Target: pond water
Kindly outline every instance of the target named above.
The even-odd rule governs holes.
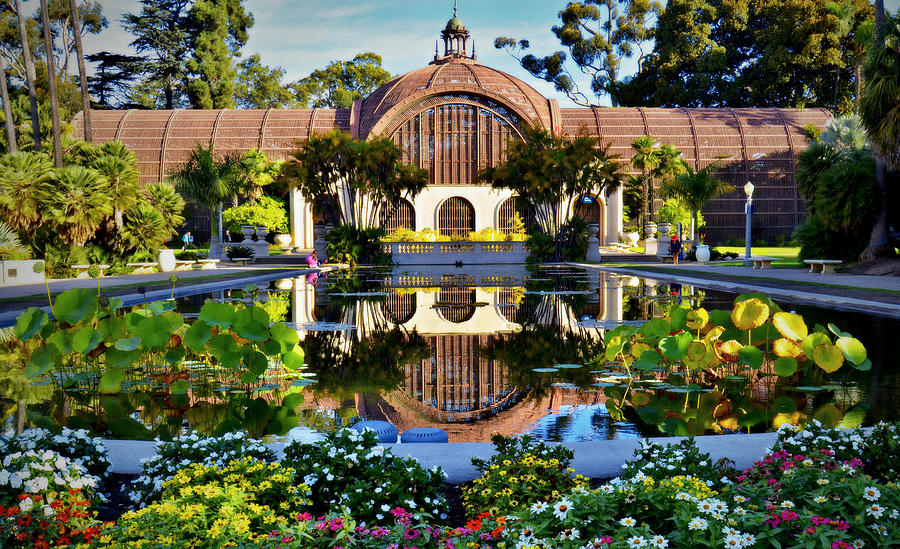
[[[703,434],[773,430],[784,422],[796,423],[815,417],[828,424],[853,426],[900,418],[900,377],[888,335],[900,328],[898,320],[778,302],[781,309],[802,314],[810,327],[832,323],[858,338],[867,349],[873,368],[861,372],[846,365],[830,376],[815,367],[791,376],[776,376],[769,367],[688,374],[646,368],[628,377],[621,365],[604,359],[603,334],[620,326],[635,326],[679,307],[731,310],[735,294],[572,267],[546,267],[530,271],[523,266],[487,266],[479,268],[429,268],[358,271],[278,280],[253,292],[240,288],[179,298],[176,309],[190,323],[205,301],[258,303],[274,321],[281,320],[299,332],[307,366],[299,372],[270,371],[265,383],[249,385],[210,372],[200,363],[175,377],[191,385],[188,392],[173,391],[172,373],[152,372],[129,376],[120,395],[98,397],[74,385],[63,391],[50,379],[26,382],[13,343],[4,352],[6,367],[0,365],[0,399],[3,430],[23,423],[43,425],[53,422],[104,430],[111,436],[168,436],[187,427],[213,432],[242,428],[256,434],[276,434],[298,424],[303,430],[321,431],[349,425],[361,418],[388,420],[402,431],[415,427],[439,427],[447,431],[452,442],[485,442],[493,434],[530,434],[542,440],[567,442],[671,434]],[[288,421],[280,404],[289,393],[298,415]],[[249,412],[261,402],[271,407],[261,418]]]

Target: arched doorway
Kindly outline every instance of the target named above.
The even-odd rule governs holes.
[[[386,231],[390,232],[402,227],[408,229],[415,230],[415,211],[413,205],[406,198],[401,198],[393,204],[386,204],[382,206],[379,216],[380,227]]]
[[[461,197],[456,196],[448,199],[442,203],[438,211],[438,229],[441,235],[450,236],[461,236],[466,237],[471,232],[475,231],[475,213],[473,205],[467,200]]]

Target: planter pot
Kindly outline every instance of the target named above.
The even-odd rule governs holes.
[[[171,272],[175,270],[176,264],[176,260],[173,249],[158,249],[157,259],[160,272]]]
[[[657,233],[657,225],[651,222],[644,225],[644,232],[646,238],[654,238]]]
[[[275,244],[282,249],[286,249],[291,247],[292,239],[290,234],[279,233],[275,235],[273,239]]]
[[[671,223],[667,222],[662,222],[657,225],[660,237],[668,237],[670,233],[671,227]]]
[[[638,241],[640,236],[638,232],[634,231],[635,232],[627,232],[623,234],[623,239],[625,243],[631,246],[635,246]]]
[[[251,225],[241,225],[241,233],[245,240],[249,239],[254,234],[255,230],[255,226]]]
[[[264,241],[266,236],[268,233],[267,227],[265,226],[260,226],[256,228],[256,234],[259,240],[260,241]]]
[[[709,261],[710,257],[710,253],[709,246],[704,244],[696,245],[696,255],[697,261],[701,263],[705,263]]]

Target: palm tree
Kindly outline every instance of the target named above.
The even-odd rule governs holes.
[[[23,52],[23,60],[26,72],[26,83],[29,95],[31,110],[32,137],[34,142],[34,151],[41,151],[41,140],[40,121],[38,111],[38,104],[35,83],[36,78],[34,64],[29,45],[26,23],[27,17],[24,12],[21,0],[14,0],[15,8],[17,16]]]
[[[88,80],[85,65],[85,61],[82,44],[80,22],[76,0],[69,0],[70,22],[73,34],[76,50],[79,73],[82,100],[84,135],[85,142],[92,142],[92,125],[91,120],[90,97],[88,89]]]
[[[660,188],[660,192],[663,196],[681,200],[691,211],[690,239],[694,240],[696,221],[696,214],[701,211],[706,202],[734,190],[733,187],[713,176],[713,172],[719,169],[719,165],[713,164],[695,172],[689,166],[685,166],[685,172],[663,183]]]
[[[63,164],[61,140],[60,139],[60,125],[58,107],[57,74],[55,64],[53,41],[50,25],[50,21],[48,13],[47,0],[40,0],[40,5],[41,19],[45,44],[46,60],[48,74],[49,96],[51,112],[52,136],[53,152],[54,164],[56,168],[62,168]]]
[[[211,219],[211,232],[213,240],[218,238],[217,243],[222,241],[222,226],[221,219],[223,203],[237,194],[235,161],[230,156],[220,160],[215,158],[212,143],[208,148],[198,144],[191,153],[187,161],[180,169],[169,176],[178,192],[197,203],[217,212],[216,216]]]
[[[3,102],[4,120],[8,147],[7,149],[9,153],[16,153],[18,150],[15,133],[15,128],[8,90],[7,78],[3,60],[0,58],[0,98]]]
[[[143,189],[145,200],[153,206],[163,217],[165,229],[167,233],[167,238],[173,234],[176,228],[180,226],[184,221],[184,217],[181,215],[185,206],[185,201],[176,191],[174,186],[168,183],[162,182],[160,183],[148,184]]]
[[[54,171],[53,176],[54,189],[48,200],[48,208],[51,218],[58,228],[61,238],[66,242],[75,246],[83,246],[88,239],[92,237],[105,219],[113,214],[112,197],[107,191],[108,183],[104,177],[94,170],[80,166],[70,166]]]
[[[52,172],[52,163],[48,156],[38,153],[19,152],[5,155],[0,159],[0,214],[5,222],[23,234],[32,234],[46,216],[45,203],[52,188],[50,183]]]
[[[879,195],[879,212],[872,230],[868,247],[861,253],[860,260],[868,260],[894,256],[895,252],[888,233],[886,182],[887,170],[900,168],[900,17],[892,17],[885,14],[883,0],[877,0],[875,7],[876,30],[874,43],[867,54],[863,68],[866,84],[861,103],[860,114],[867,129],[876,163],[876,182]]]
[[[632,148],[635,153],[631,158],[632,166],[641,170],[641,208],[639,214],[639,220],[640,230],[643,231],[643,227],[649,220],[649,196],[652,185],[652,174],[656,171],[660,164],[660,160],[659,150],[660,144],[650,136],[643,136],[632,140]]]
[[[14,229],[0,220],[0,259],[14,259],[27,258],[30,254],[30,249],[26,246],[22,245],[18,235]]]
[[[132,207],[138,202],[139,188],[138,183],[140,174],[137,168],[137,156],[119,141],[111,141],[95,149],[99,155],[89,166],[105,177],[109,184],[109,192],[112,198],[116,229],[120,230],[123,225],[122,213]]]
[[[275,162],[270,161],[264,152],[260,150],[246,152],[242,155],[238,164],[238,177],[242,195],[249,199],[250,203],[254,204],[263,194],[263,187],[272,183],[279,173],[283,162],[279,161]]]
[[[125,222],[119,234],[120,240],[125,249],[133,249],[137,259],[153,259],[157,249],[170,237],[171,233],[166,226],[166,222],[162,214],[148,202],[141,202],[125,213]]]

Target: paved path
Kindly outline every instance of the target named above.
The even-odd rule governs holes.
[[[811,273],[802,268],[755,269],[751,267],[714,265],[690,263],[677,265],[633,265],[626,267],[609,266],[601,264],[576,264],[579,266],[657,279],[674,280],[685,284],[727,291],[744,293],[760,291],[774,297],[800,302],[824,305],[834,308],[881,314],[900,318],[900,277],[871,275],[841,274],[824,275]],[[894,294],[884,292],[899,292]]]

